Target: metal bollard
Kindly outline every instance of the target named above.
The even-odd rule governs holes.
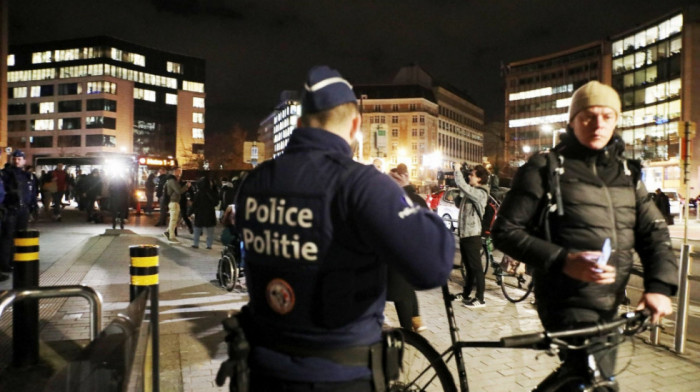
[[[32,366],[38,364],[39,354],[39,312],[38,299],[24,299],[13,304],[13,365],[17,367]],[[32,289],[39,287],[39,232],[35,230],[20,230],[15,233],[14,244],[15,248],[13,268],[13,290]]]
[[[156,245],[137,245],[129,247],[131,260],[130,273],[131,277],[130,288],[130,301],[133,301],[140,293],[148,288],[150,291],[150,317],[152,336],[152,391],[159,392],[159,330],[158,326],[159,320],[158,313],[159,313],[158,290],[159,281],[158,272],[158,251],[159,247]]]

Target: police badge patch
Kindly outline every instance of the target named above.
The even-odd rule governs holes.
[[[289,313],[293,308],[295,304],[295,296],[292,287],[284,280],[277,278],[269,282],[266,289],[266,297],[268,304],[272,310],[279,314],[283,315]]]

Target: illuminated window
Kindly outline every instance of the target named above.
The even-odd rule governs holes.
[[[92,94],[101,93],[116,94],[116,83],[105,81],[98,81],[94,82],[87,82],[87,93]]]
[[[183,90],[195,92],[204,93],[204,84],[202,83],[187,81],[183,81]]]
[[[16,98],[26,98],[27,96],[27,87],[16,87],[14,88],[13,89],[13,97]]]
[[[205,106],[205,99],[201,97],[193,97],[193,107],[196,108],[204,108]]]
[[[167,72],[175,73],[179,74],[183,74],[182,65],[179,63],[172,62],[168,61],[166,65]]]
[[[41,95],[41,86],[31,86],[30,89],[30,96],[33,97],[40,97]]]
[[[52,61],[52,52],[50,51],[46,51],[42,52],[36,52],[32,53],[32,64],[48,63]]]
[[[42,102],[38,103],[32,103],[32,112],[33,114],[37,113],[41,114],[54,113],[54,110],[55,106],[54,102]],[[34,108],[35,104],[37,106],[37,110],[35,113]]]
[[[196,123],[204,123],[204,114],[202,113],[193,112],[193,122]]]
[[[42,119],[40,120],[30,120],[30,127],[31,131],[36,131],[53,130],[54,128],[54,120],[52,119]]]
[[[15,55],[13,54],[9,54],[7,57],[7,65],[10,66],[14,66],[15,64]]]
[[[195,139],[204,139],[204,130],[201,128],[193,128],[192,131],[192,137]]]
[[[177,96],[176,94],[166,93],[165,99],[165,103],[171,105],[177,105],[178,101]]]
[[[45,69],[39,69],[20,71],[12,71],[7,73],[7,82],[13,82],[32,81],[39,80],[54,79],[56,76],[56,70],[53,68],[47,68]]]
[[[155,91],[151,90],[144,89],[138,88],[134,88],[134,99],[139,99],[154,102],[156,101],[156,95]]]

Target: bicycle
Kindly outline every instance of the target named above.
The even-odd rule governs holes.
[[[490,236],[482,237],[481,258],[485,275],[491,265],[496,283],[500,288],[505,298],[512,303],[517,303],[526,299],[530,294],[534,287],[534,281],[531,268],[515,260],[504,254],[500,262],[497,263],[493,254],[493,247]],[[459,267],[463,280],[466,281],[466,268],[462,262]]]
[[[606,337],[615,338],[610,345],[620,345],[625,337],[634,335],[648,328],[650,317],[649,312],[629,312],[610,322],[564,331],[546,331],[503,337],[495,341],[463,341],[459,339],[452,303],[460,295],[452,295],[446,285],[442,289],[450,331],[452,345],[441,354],[436,351],[424,337],[412,331],[402,329],[404,340],[404,350],[401,362],[401,370],[398,379],[389,383],[388,390],[394,392],[440,391],[457,392],[457,386],[446,364],[454,357],[459,379],[459,391],[465,392],[469,391],[467,374],[462,349],[467,348],[520,348],[541,350],[550,355],[556,355],[560,351],[583,350],[594,344],[590,339],[596,337]],[[565,358],[560,369],[565,369],[551,374],[538,386],[538,391],[556,391],[565,386],[576,386],[581,391],[619,391],[615,379],[603,379],[594,360],[587,360],[587,369],[570,365]],[[571,339],[584,339],[575,345],[571,344]]]

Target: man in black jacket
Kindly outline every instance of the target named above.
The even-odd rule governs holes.
[[[637,309],[648,308],[653,315],[653,322],[672,312],[670,296],[676,292],[678,268],[672,250],[667,225],[640,180],[641,168],[638,162],[623,158],[624,141],[613,133],[620,113],[620,98],[611,87],[593,81],[584,85],[573,94],[569,113],[569,125],[561,143],[551,153],[558,157],[559,176],[563,215],[556,212],[549,214],[550,240],[542,237],[536,227],[546,193],[557,189],[550,182],[547,154],[536,154],[520,169],[513,180],[513,184],[502,205],[492,233],[495,246],[507,254],[534,267],[537,310],[543,325],[549,330],[568,329],[584,323],[609,320],[616,316],[618,306],[625,297],[624,291],[629,277],[635,251],[639,254],[644,268],[644,292]],[[606,348],[594,354],[602,374],[606,379],[614,376],[615,350]],[[605,239],[611,239],[612,254],[606,264],[598,262]]]

